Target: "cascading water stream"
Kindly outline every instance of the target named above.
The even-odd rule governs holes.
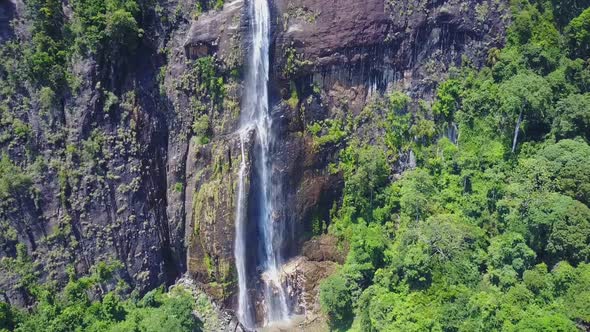
[[[255,149],[259,184],[259,217],[256,221],[262,237],[263,251],[261,262],[265,271],[261,277],[264,284],[263,292],[264,300],[265,324],[289,319],[289,313],[286,293],[280,278],[279,270],[283,262],[280,251],[283,240],[283,234],[280,222],[274,218],[276,213],[274,198],[279,196],[278,189],[273,186],[271,152],[273,135],[271,130],[272,120],[269,113],[268,96],[270,27],[269,6],[267,0],[249,0],[250,27],[252,46],[249,65],[247,69],[240,129],[240,134],[242,159],[239,174],[236,220],[235,256],[239,282],[238,309],[238,317],[243,325],[253,329],[256,320],[252,317],[253,312],[247,287],[246,256],[246,232],[245,227],[247,219],[246,209],[245,180],[247,167],[244,149],[250,130],[255,131],[259,149]]]
[[[235,229],[236,233],[234,245],[234,254],[238,276],[238,285],[239,289],[238,298],[238,319],[245,327],[251,328],[254,324],[251,314],[251,306],[248,294],[247,285],[246,260],[245,257],[246,248],[245,239],[245,196],[244,189],[245,185],[246,161],[244,149],[245,130],[241,130],[239,134],[240,136],[241,160],[238,176],[238,190],[236,210]]]

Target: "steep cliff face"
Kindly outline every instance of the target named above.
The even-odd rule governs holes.
[[[282,125],[281,132],[286,155],[298,155],[301,162],[281,156],[277,159],[284,162],[284,178],[289,180],[291,210],[298,230],[297,239],[305,239],[305,230],[310,231],[310,221],[315,217],[329,218],[328,210],[337,199],[340,185],[338,174],[330,174],[328,166],[349,138],[357,136],[369,141],[375,140],[380,134],[375,122],[359,121],[355,120],[375,96],[384,91],[401,90],[429,101],[438,82],[445,78],[449,69],[468,61],[478,66],[484,63],[489,49],[502,45],[507,15],[507,4],[503,2],[447,1],[436,2],[371,0],[322,2],[308,1],[279,1],[275,3],[276,18],[275,41],[275,74],[273,82],[278,101],[276,111]],[[337,122],[340,130],[347,132],[347,138],[332,134],[328,124]],[[314,133],[310,126],[317,123],[323,123],[319,133]],[[306,143],[291,144],[300,140]]]
[[[176,234],[177,226],[168,220],[166,213],[166,183],[169,133],[166,100],[160,97],[156,71],[162,59],[157,53],[158,35],[172,28],[164,28],[153,10],[144,9],[139,20],[149,34],[132,54],[99,52],[92,55],[73,54],[64,63],[68,86],[33,81],[28,71],[31,49],[32,11],[22,2],[1,1],[2,23],[0,27],[3,45],[2,62],[2,140],[0,147],[5,163],[2,171],[3,197],[1,216],[3,228],[0,256],[3,260],[0,288],[8,300],[25,306],[30,300],[28,286],[23,280],[56,281],[60,284],[67,280],[68,267],[76,274],[84,274],[99,261],[122,262],[122,277],[141,292],[172,280],[182,271],[184,250]],[[64,30],[72,18],[73,7],[65,1],[56,15],[58,24]],[[48,75],[59,75],[62,67],[46,68]],[[26,256],[18,255],[18,243],[24,244]],[[17,268],[14,259],[27,268]],[[5,16],[11,19],[11,24],[6,24]]]
[[[168,46],[173,54],[166,69],[165,87],[178,118],[169,149],[175,154],[168,160],[169,166],[168,215],[179,227],[177,234],[183,238],[178,247],[186,252],[186,268],[195,279],[205,284],[206,289],[218,300],[228,299],[234,290],[235,269],[233,259],[234,220],[237,179],[237,174],[241,158],[239,136],[235,132],[238,125],[240,110],[239,106],[242,88],[240,79],[244,54],[244,44],[243,37],[247,18],[245,14],[242,1],[236,1],[225,5],[223,9],[204,13],[187,25],[185,31],[178,31]],[[178,91],[179,77],[193,81],[193,86],[183,91]],[[215,81],[214,86],[201,90],[201,80]],[[204,129],[196,130],[195,126],[200,120],[205,122]],[[212,93],[219,93],[218,100],[209,100]],[[215,71],[213,75],[203,73],[208,70]]]
[[[0,141],[0,148],[22,172],[33,174],[25,194],[2,203],[2,228],[14,230],[15,236],[3,230],[0,257],[16,257],[18,242],[25,244],[37,275],[43,280],[65,281],[67,265],[82,275],[99,261],[116,260],[123,262],[125,279],[140,291],[174,280],[186,270],[209,294],[229,307],[235,306],[236,276],[233,253],[237,174],[241,158],[237,130],[243,86],[244,60],[248,53],[247,27],[249,19],[244,1],[238,0],[201,13],[193,1],[181,0],[162,3],[141,2],[140,24],[145,31],[139,47],[130,57],[111,62],[97,56],[72,56],[67,68],[79,85],[60,94],[48,105],[44,105],[43,89],[25,84],[15,87],[20,100],[7,99],[3,120],[9,116],[30,126],[30,134]],[[289,228],[290,239],[282,249],[291,258],[318,242],[305,243],[313,236],[323,233],[330,221],[330,209],[338,202],[342,186],[341,176],[331,167],[350,136],[372,141],[381,134],[373,122],[362,120],[362,110],[377,94],[396,89],[431,101],[434,89],[451,68],[467,61],[478,67],[486,61],[488,49],[502,45],[507,16],[507,1],[479,0],[422,1],[348,0],[319,1],[303,0],[272,0],[271,104],[277,140],[274,147],[274,171],[283,190],[281,213]],[[295,293],[306,301],[304,310],[317,310],[309,302],[315,300],[318,279],[302,282],[303,270],[327,276],[342,258],[334,253],[336,242],[322,239],[325,255],[309,250],[294,265],[290,277],[295,284],[304,284],[307,294]],[[23,5],[0,0],[0,43],[30,41]],[[28,302],[20,273],[4,273],[0,278],[0,288],[11,302]],[[72,8],[63,2],[64,21],[71,20]],[[14,126],[3,126],[3,133],[12,132]],[[3,64],[4,72],[17,64]],[[14,30],[7,22],[16,18]],[[255,245],[254,231],[249,240]],[[251,159],[250,146],[245,157]]]

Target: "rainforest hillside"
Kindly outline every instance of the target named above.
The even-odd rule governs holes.
[[[247,222],[245,264],[255,329],[276,331],[590,331],[590,0],[269,0],[268,113],[272,122],[271,179],[279,194],[269,218],[286,232],[278,248],[285,261],[279,277],[288,298],[291,320],[282,329],[265,326],[268,304],[256,292],[263,281],[259,226]],[[250,0],[0,0],[0,331],[250,331],[239,316],[239,279],[236,263],[236,225],[240,188],[245,189],[246,219],[258,217],[260,139],[250,131],[245,140],[240,119],[246,108],[253,40]]]

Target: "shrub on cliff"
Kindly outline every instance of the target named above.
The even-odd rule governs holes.
[[[139,27],[137,22],[137,18],[140,13],[138,3],[134,0],[108,0],[104,1],[90,0],[76,0],[72,2],[75,15],[72,26],[72,30],[76,38],[76,43],[82,51],[92,53],[101,52],[111,56],[125,55],[127,53],[133,52],[136,48],[143,32]]]

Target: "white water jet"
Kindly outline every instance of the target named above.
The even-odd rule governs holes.
[[[247,287],[246,256],[246,238],[245,225],[247,220],[245,187],[246,163],[244,148],[246,137],[251,130],[255,131],[259,149],[255,149],[257,165],[256,171],[259,176],[260,218],[256,221],[261,233],[264,250],[261,259],[265,277],[260,279],[264,285],[263,289],[265,318],[264,325],[289,319],[289,310],[286,293],[279,273],[283,260],[280,252],[283,239],[281,224],[273,217],[276,213],[274,199],[278,194],[272,182],[272,162],[270,158],[272,143],[272,120],[269,113],[268,96],[270,28],[269,6],[267,0],[250,0],[249,7],[250,27],[252,46],[249,65],[247,69],[240,128],[240,135],[242,154],[239,176],[236,221],[235,257],[238,274],[239,293],[238,298],[238,317],[242,324],[248,328],[254,328],[255,322]]]
[[[252,310],[247,287],[246,259],[245,258],[246,247],[245,240],[245,201],[246,197],[245,192],[245,175],[247,166],[244,149],[244,142],[247,134],[243,129],[240,134],[241,161],[238,176],[238,190],[236,210],[235,228],[236,234],[234,244],[234,254],[238,276],[238,285],[239,289],[238,298],[238,305],[237,318],[246,328],[251,328],[255,325],[251,314]]]

